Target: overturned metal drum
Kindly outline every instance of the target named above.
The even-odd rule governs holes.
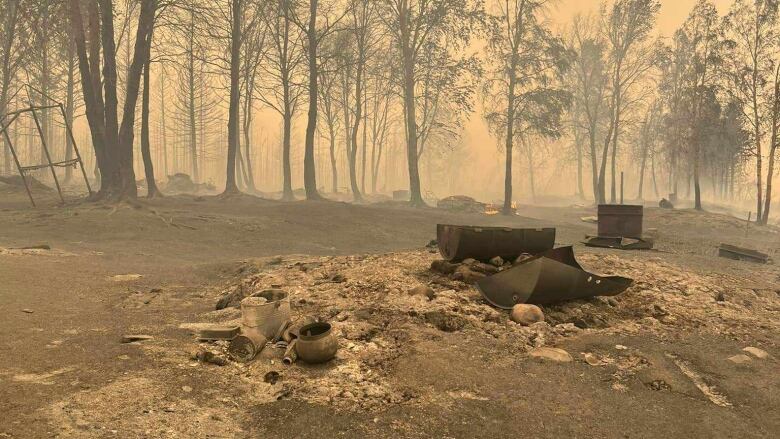
[[[556,228],[522,228],[466,226],[439,224],[437,228],[438,247],[442,256],[449,261],[458,261],[468,258],[485,261],[498,256],[506,260],[512,260],[525,253],[530,254],[537,254],[552,249],[555,243]]]

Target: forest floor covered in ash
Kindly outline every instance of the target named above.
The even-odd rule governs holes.
[[[22,192],[0,191],[0,399],[0,438],[66,437],[105,438],[344,437],[348,438],[687,437],[777,437],[780,433],[780,373],[780,228],[751,226],[746,230],[745,221],[721,214],[645,208],[645,229],[656,229],[656,251],[630,251],[589,248],[579,242],[596,227],[580,218],[596,214],[594,207],[519,207],[515,217],[410,208],[392,203],[364,205],[330,202],[276,202],[245,196],[227,199],[184,195],[117,206],[73,201],[62,208],[52,201],[31,209]],[[438,253],[425,245],[435,237],[437,223],[557,228],[556,245],[574,245],[578,260],[589,272],[630,277],[635,281],[622,295],[543,306],[545,322],[523,327],[510,321],[507,312],[488,305],[473,286],[429,270]],[[267,347],[252,363],[217,365],[198,362],[191,355],[200,348],[223,352],[223,344],[197,342],[188,328],[195,323],[236,323],[241,315],[237,308],[214,309],[220,298],[272,287],[290,292],[293,318],[314,317],[332,322],[341,342],[335,359],[323,365],[281,364],[281,349]],[[769,252],[775,263],[764,265],[718,258],[717,247],[722,242]],[[542,348],[559,348],[571,356],[560,361],[532,356]],[[121,343],[125,334],[148,334],[152,339],[135,343]],[[433,298],[407,293],[421,284],[433,289]]]

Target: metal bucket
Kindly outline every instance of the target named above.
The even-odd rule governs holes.
[[[643,230],[643,205],[616,205],[600,204],[598,207],[598,237],[618,237],[641,238]]]
[[[271,289],[258,292],[242,300],[241,304],[242,318],[242,326],[255,329],[266,338],[270,340],[275,336],[281,326],[290,320],[290,300],[287,292],[277,289]]]

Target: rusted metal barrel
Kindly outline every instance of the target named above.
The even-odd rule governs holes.
[[[442,256],[449,261],[458,261],[468,258],[484,261],[499,256],[506,260],[512,260],[525,253],[530,254],[537,254],[552,249],[555,242],[556,228],[540,228],[536,229],[528,228],[484,227],[438,224],[437,229],[438,246]]]
[[[641,238],[643,230],[643,205],[620,205],[600,204],[598,207],[598,237],[618,237]]]

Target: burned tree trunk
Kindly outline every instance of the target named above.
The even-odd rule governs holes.
[[[242,3],[243,0],[232,0],[231,4],[232,8],[231,38],[230,53],[230,89],[229,106],[228,129],[228,143],[226,177],[226,181],[224,194],[233,194],[239,192],[236,182],[236,157],[238,150],[238,136],[240,85],[240,52],[242,40],[241,36]]]
[[[65,115],[65,123],[72,128],[73,125],[74,108],[75,68],[75,59],[72,42],[67,42],[67,69]],[[73,157],[73,142],[71,136],[66,135],[65,159],[70,161]],[[69,183],[72,179],[72,175],[73,167],[69,166],[65,168],[65,184]]]
[[[142,111],[141,138],[141,151],[144,167],[148,198],[153,198],[161,196],[161,194],[157,187],[154,173],[154,169],[150,151],[149,125],[150,101],[150,71],[151,61],[149,55],[144,63],[143,80]],[[146,50],[150,52],[151,48],[153,32],[149,32]]]
[[[316,175],[314,138],[317,124],[318,86],[317,49],[318,42],[316,24],[318,0],[309,0],[310,11],[308,27],[306,31],[308,43],[309,87],[308,88],[309,98],[308,117],[305,141],[304,172],[304,186],[307,200],[317,200],[322,199],[317,189],[316,179]]]

